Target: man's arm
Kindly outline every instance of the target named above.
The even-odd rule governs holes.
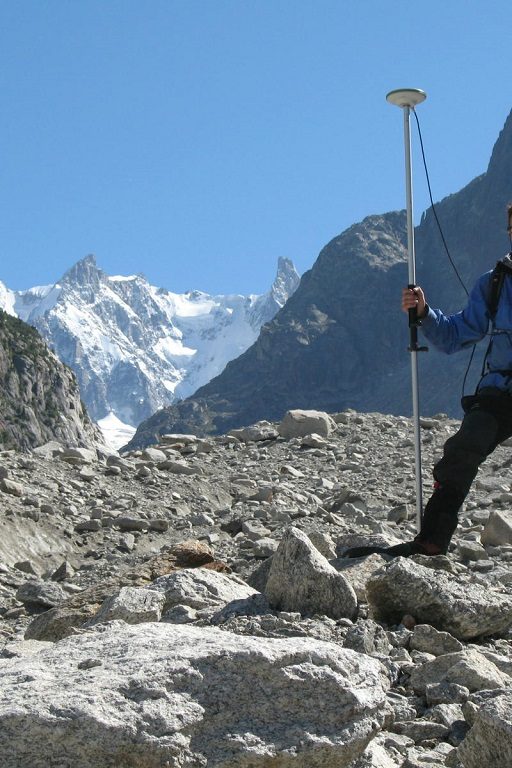
[[[439,349],[449,354],[456,352],[479,341],[486,335],[489,321],[487,302],[491,276],[490,272],[482,276],[478,281],[472,291],[466,307],[460,312],[450,315],[446,315],[439,309],[433,310],[427,303],[423,290],[418,285],[414,289],[404,288],[402,295],[402,309],[407,312],[409,308],[417,306],[418,316],[422,321],[421,328],[428,340]]]

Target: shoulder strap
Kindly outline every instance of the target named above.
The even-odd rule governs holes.
[[[512,270],[510,266],[502,260],[497,262],[491,276],[490,291],[488,303],[488,310],[490,319],[493,324],[495,319],[498,307],[505,276],[508,274],[512,274]]]

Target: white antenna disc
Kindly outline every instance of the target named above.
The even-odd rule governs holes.
[[[412,89],[401,89],[393,90],[387,94],[386,98],[389,103],[401,107],[408,107],[413,108],[425,100],[427,96],[423,90],[419,89]]]

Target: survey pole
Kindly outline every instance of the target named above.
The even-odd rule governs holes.
[[[410,113],[415,107],[426,99],[426,93],[419,89],[398,89],[387,93],[386,101],[403,109],[405,164],[405,174],[408,254],[408,288],[416,288],[415,245],[414,241],[413,198],[411,149],[410,122]],[[422,473],[421,450],[420,413],[419,403],[418,352],[425,351],[426,347],[418,347],[418,320],[416,307],[409,310],[409,350],[411,357],[412,396],[415,457],[416,515],[416,528],[420,532],[423,511],[422,498]]]

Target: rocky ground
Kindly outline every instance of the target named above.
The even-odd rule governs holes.
[[[363,560],[343,560],[345,548],[369,541],[393,543],[413,537],[415,526],[412,428],[409,419],[348,411],[336,415],[292,413],[279,425],[264,423],[214,439],[168,435],[158,447],[120,455],[48,444],[29,453],[0,452],[0,749],[4,768],[55,766],[59,768],[197,766],[360,768],[511,766],[512,684],[512,537],[510,448],[501,445],[480,471],[448,557],[389,560],[376,554]],[[421,421],[426,498],[430,490],[429,469],[458,422],[439,415]]]

